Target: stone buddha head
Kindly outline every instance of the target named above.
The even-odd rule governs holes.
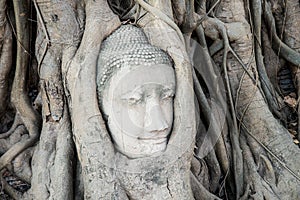
[[[150,44],[144,32],[139,28],[132,25],[123,25],[105,39],[102,44],[98,60],[97,71],[97,90],[100,109],[105,119],[115,147],[119,152],[130,158],[137,158],[158,155],[165,151],[171,131],[173,122],[173,101],[176,87],[175,74],[171,58],[162,50]]]

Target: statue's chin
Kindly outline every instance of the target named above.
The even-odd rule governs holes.
[[[164,140],[150,141],[148,141],[138,142],[138,145],[130,146],[127,147],[129,148],[120,148],[119,146],[115,146],[117,150],[118,151],[126,156],[131,159],[141,158],[148,157],[153,157],[161,155],[166,149],[167,145],[167,139]]]

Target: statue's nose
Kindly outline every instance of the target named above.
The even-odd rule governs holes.
[[[156,133],[162,132],[168,129],[168,124],[165,117],[159,101],[158,98],[151,98],[153,99],[149,99],[146,103],[146,113],[144,122],[144,126],[147,132]]]

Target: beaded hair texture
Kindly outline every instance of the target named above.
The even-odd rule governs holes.
[[[143,30],[133,25],[122,25],[102,42],[97,65],[97,90],[99,102],[100,104],[102,97],[102,93],[106,84],[110,79],[112,75],[123,67],[127,65],[146,65],[151,66],[157,64],[166,64],[172,66],[173,64],[172,60],[168,54],[159,48],[150,44]]]

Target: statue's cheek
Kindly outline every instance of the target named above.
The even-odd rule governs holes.
[[[143,106],[133,106],[121,104],[116,105],[116,104],[112,107],[110,127],[111,126],[115,127],[113,129],[117,131],[118,133],[122,132],[122,134],[126,134],[128,136],[134,137],[138,137],[142,135],[144,131],[144,118],[145,112]]]
[[[162,111],[169,126],[170,128],[173,124],[174,111],[173,107],[174,106],[173,104],[173,100],[169,100],[168,102],[164,102],[161,107],[162,107]]]
[[[138,105],[140,106],[130,106],[124,109],[124,113],[125,111],[127,113],[126,126],[132,136],[138,137],[142,135],[144,131],[144,123],[145,113],[145,109],[143,105]]]

